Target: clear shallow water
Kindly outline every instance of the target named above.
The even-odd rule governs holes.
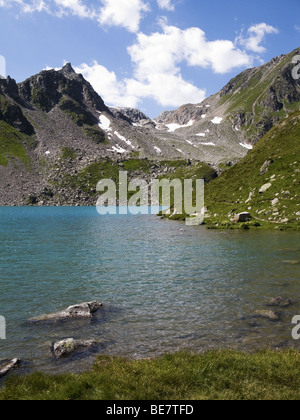
[[[0,315],[5,316],[7,323],[7,340],[0,340],[0,359],[16,357],[26,360],[28,369],[36,369],[53,372],[84,369],[92,362],[97,354],[112,354],[140,358],[188,348],[199,352],[203,349],[225,347],[246,350],[252,350],[263,347],[300,347],[300,342],[291,339],[292,317],[300,314],[299,265],[285,262],[300,260],[300,242],[298,233],[239,231],[211,231],[204,228],[188,227],[180,223],[160,220],[157,216],[99,216],[94,208],[57,208],[0,208]],[[93,321],[35,324],[27,323],[29,318],[62,310],[70,305],[91,300],[99,300],[104,303],[104,308]],[[52,342],[68,337],[103,340],[103,344],[83,357],[76,356],[67,362],[54,362],[50,349]],[[265,303],[277,296],[292,298],[295,304],[286,309],[279,309],[281,321],[273,322],[255,317],[255,310],[267,309]]]

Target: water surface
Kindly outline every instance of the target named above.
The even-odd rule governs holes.
[[[7,340],[0,340],[0,359],[18,357],[27,361],[28,367],[52,372],[81,369],[93,361],[96,354],[111,354],[138,358],[149,357],[182,349],[202,350],[224,347],[245,350],[253,350],[264,347],[300,347],[300,343],[291,338],[293,316],[300,314],[299,271],[300,249],[299,234],[291,232],[211,231],[201,227],[188,227],[181,223],[166,221],[154,216],[100,216],[94,208],[55,208],[0,208],[0,315],[5,316],[7,323]],[[30,318],[64,309],[70,305],[90,300],[99,300],[104,303],[104,308],[93,321],[34,324],[26,322]],[[51,342],[68,337],[103,340],[95,352],[63,363],[54,361],[51,352]],[[281,317],[279,323],[257,318],[255,312],[266,308],[266,302],[277,296],[292,298],[294,303],[290,308],[277,310]]]

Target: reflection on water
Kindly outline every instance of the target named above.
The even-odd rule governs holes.
[[[292,318],[300,313],[299,278],[299,263],[300,257],[299,234],[283,232],[232,231],[220,232],[163,220],[153,216],[100,216],[94,208],[0,208],[1,224],[0,261],[0,314],[5,316],[7,324],[7,340],[0,341],[0,359],[15,357],[28,361],[28,366],[52,372],[85,367],[94,360],[96,354],[111,354],[142,358],[180,349],[200,350],[219,347],[252,350],[263,347],[300,347],[300,342],[292,339]],[[38,324],[27,323],[28,318],[58,311],[74,304],[99,299],[105,305],[94,320]],[[67,363],[55,362],[50,351],[52,342],[68,337],[99,340],[100,344],[92,354],[78,355]],[[266,304],[276,296],[291,298],[294,304],[287,308],[267,308]],[[257,317],[256,311],[265,309],[277,311],[281,319],[276,322]]]

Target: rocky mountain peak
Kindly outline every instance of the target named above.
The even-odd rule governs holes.
[[[144,114],[144,113],[137,109],[128,107],[119,107],[117,108],[110,108],[110,110],[115,117],[118,118],[124,119],[132,124],[137,124],[144,120],[150,120],[150,118]]]
[[[66,63],[61,70],[61,73],[65,75],[66,77],[71,74],[76,74],[76,73],[71,64],[72,63]]]

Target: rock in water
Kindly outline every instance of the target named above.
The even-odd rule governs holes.
[[[61,312],[45,315],[38,317],[30,319],[31,322],[49,321],[53,321],[65,319],[87,319],[92,318],[95,313],[104,305],[96,300],[91,302],[87,302],[71,306]]]
[[[276,297],[278,298],[271,299],[269,303],[266,305],[269,307],[280,307],[285,308],[290,306],[291,304],[292,306],[292,301],[291,299],[287,299],[280,297]]]
[[[280,319],[279,315],[274,312],[275,311],[267,310],[259,310],[255,312],[256,315],[263,318],[274,321],[278,321]]]
[[[22,362],[18,359],[16,358],[14,359],[0,362],[0,378],[4,377],[7,374],[13,369],[19,366],[20,362]]]
[[[53,352],[56,358],[68,357],[70,355],[76,351],[82,348],[90,349],[92,347],[98,344],[97,343],[97,342],[91,340],[87,341],[81,340],[76,340],[73,338],[69,338],[58,342],[53,345]]]

